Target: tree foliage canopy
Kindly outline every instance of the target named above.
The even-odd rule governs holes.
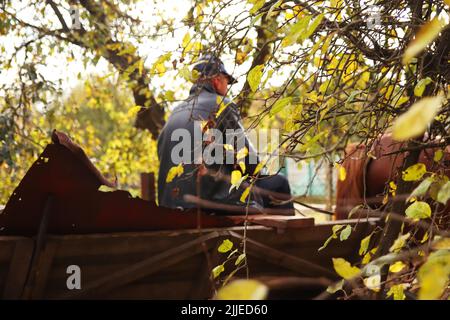
[[[229,0],[225,1],[201,0],[189,1],[185,12],[178,15],[168,1],[108,0],[99,1],[89,0],[4,0],[0,5],[0,142],[0,177],[4,186],[0,191],[0,200],[4,202],[48,138],[52,128],[69,132],[87,151],[102,171],[112,176],[117,175],[125,188],[136,189],[138,172],[155,170],[157,163],[154,141],[174,103],[184,98],[193,79],[190,66],[202,52],[213,52],[222,57],[239,81],[229,92],[246,117],[247,127],[276,126],[282,130],[281,152],[295,160],[324,159],[331,165],[350,142],[360,142],[370,146],[379,135],[392,129],[396,140],[407,141],[407,148],[445,147],[450,144],[450,112],[449,103],[450,53],[449,0],[326,0]],[[441,298],[449,273],[448,236],[437,229],[432,219],[423,242],[429,245],[418,254],[429,257],[416,273],[411,261],[414,277],[390,271],[388,296],[396,299],[405,297],[404,290],[416,291],[415,282],[421,283],[420,298]],[[365,291],[374,289],[380,281],[369,274],[364,266],[373,258],[379,259],[407,248],[413,239],[397,225],[388,223],[388,228],[378,250],[370,234],[361,245],[361,269],[339,259],[334,260],[335,271],[347,280],[365,274]],[[446,204],[450,190],[442,172],[430,177],[416,172],[412,181],[424,181],[414,190],[409,190],[402,181],[392,182],[386,193],[394,197],[396,189],[421,197],[434,187],[435,201]],[[431,219],[435,213],[426,202],[417,201],[412,203],[393,204],[394,211],[413,219]],[[387,261],[400,270],[399,261],[408,265],[409,254],[401,254]],[[344,226],[329,238],[345,241],[351,230]],[[79,83],[71,89],[64,72],[73,77],[73,68],[78,68]],[[408,166],[417,162],[412,151]],[[102,74],[86,76],[90,69]],[[440,275],[439,279],[431,277],[430,272]],[[345,173],[340,169],[340,176],[345,180]]]

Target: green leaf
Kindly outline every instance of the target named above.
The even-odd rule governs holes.
[[[244,253],[240,255],[239,256],[236,260],[235,263],[236,267],[237,266],[246,258],[246,254]]]
[[[233,248],[233,242],[227,239],[225,239],[218,248],[218,252],[223,253],[225,253],[229,251]]]
[[[287,34],[282,41],[281,46],[284,47],[289,46],[295,43],[300,36],[305,33],[305,32],[312,17],[312,16],[307,15],[300,18],[299,21],[291,26]]]
[[[268,293],[268,287],[262,283],[256,280],[235,280],[222,288],[218,291],[216,299],[221,300],[262,300],[266,298]]]
[[[437,96],[433,97],[425,97],[413,104],[408,111],[398,117],[395,121],[392,128],[392,135],[395,140],[400,141],[404,141],[419,136],[425,132],[429,123],[431,123],[442,105],[444,100],[442,96]]]
[[[434,162],[438,162],[442,159],[444,154],[443,150],[440,149],[438,150],[434,153],[434,157],[433,158]]]
[[[222,263],[221,265],[219,265],[214,268],[213,267],[212,274],[214,279],[216,279],[225,269]]]
[[[437,198],[438,194],[444,184],[445,185],[449,180],[449,178],[445,175],[436,175],[438,176],[434,176],[434,180],[429,189],[429,194],[433,200],[437,201]]]
[[[329,243],[333,238],[333,234],[332,236],[330,236],[318,250],[319,251],[320,251],[327,247]]]
[[[300,39],[304,40],[309,38],[314,32],[320,24],[324,16],[324,13],[321,13],[313,19],[313,20],[308,27],[305,33],[303,33],[300,35]]]
[[[248,2],[253,4],[253,6],[250,10],[249,13],[253,15],[254,14],[261,8],[264,6],[266,0],[253,0]]]
[[[236,253],[238,252],[238,249],[233,250],[231,253],[228,254],[227,259],[228,259]]]
[[[405,284],[400,284],[396,285],[393,285],[387,293],[387,298],[390,298],[388,297],[393,296],[393,299],[396,300],[405,300],[406,297],[404,293],[404,288]]]
[[[431,253],[427,260],[420,268],[418,272],[418,278],[420,287],[418,297],[422,300],[430,300],[439,299],[445,290],[449,281],[450,271],[450,250],[438,250],[438,251]]]
[[[437,201],[445,205],[450,197],[450,182],[446,182],[440,189],[437,195]]]
[[[260,84],[263,72],[264,65],[258,65],[249,71],[247,78],[247,80],[252,91],[255,92],[258,88],[259,84]]]
[[[327,292],[332,294],[338,291],[343,289],[343,286],[345,279],[343,279],[341,280],[335,284],[328,286],[326,290]]]
[[[426,77],[428,78],[421,79],[416,85],[414,89],[414,95],[418,97],[422,97],[422,96],[427,85],[432,82],[431,78],[430,77]]]
[[[435,18],[428,22],[421,27],[415,36],[414,40],[412,40],[405,51],[403,56],[402,63],[405,64],[409,63],[413,57],[414,57],[418,54],[424,49],[438,36],[440,32],[446,25],[445,21],[441,20],[437,18]]]
[[[292,97],[285,97],[287,98],[278,99],[272,106],[270,112],[270,116],[272,116],[276,114],[286,107],[286,106],[290,104],[292,100]]]
[[[280,0],[278,1],[274,4],[272,5],[267,14],[268,17],[271,17],[273,10],[279,7],[283,2],[283,0]]]
[[[349,237],[351,233],[352,229],[350,225],[348,225],[345,227],[346,228],[342,230],[340,234],[340,240],[343,241],[349,238]]]
[[[394,242],[394,243],[389,250],[389,252],[397,252],[401,250],[404,246],[406,242],[406,240],[410,237],[410,233],[407,233],[407,234],[399,236]]]
[[[422,178],[422,177],[427,171],[426,165],[422,163],[418,163],[409,167],[404,171],[402,173],[402,179],[405,181],[416,181]]]
[[[359,268],[353,266],[343,258],[332,258],[335,271],[343,278],[347,280],[348,279],[350,279],[359,275],[361,271]]]
[[[359,211],[358,210],[364,207],[363,205],[358,205],[354,207],[353,207],[349,213],[348,215],[348,219],[349,219],[355,214]]]
[[[363,255],[367,252],[370,242],[372,234],[371,232],[371,234],[361,240],[360,244],[359,255]]]
[[[415,197],[419,197],[425,195],[428,190],[430,186],[433,182],[434,181],[433,177],[429,177],[425,179],[413,190],[413,191],[408,198],[407,201],[412,198]]]
[[[414,219],[423,219],[430,218],[431,216],[431,209],[428,203],[421,201],[415,201],[407,208],[405,212],[408,217]]]
[[[343,228],[345,226],[343,225],[337,224],[332,227],[332,234],[318,250],[319,251],[320,251],[327,247],[327,246],[332,239],[336,239],[337,237],[337,232]]]

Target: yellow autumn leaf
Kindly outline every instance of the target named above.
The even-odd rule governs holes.
[[[297,22],[291,26],[290,26],[289,30],[286,35],[283,39],[281,43],[281,47],[286,47],[291,45],[294,44],[301,35],[305,34],[312,16],[308,15],[299,18],[298,22]]]
[[[229,151],[233,151],[234,149],[232,145],[228,144],[224,144],[223,146],[225,150]]]
[[[414,95],[418,97],[422,97],[423,94],[427,85],[431,83],[432,81],[430,77],[426,77],[428,78],[421,79],[416,85],[414,89]]]
[[[218,248],[218,252],[223,253],[225,253],[229,251],[233,248],[233,241],[232,243],[229,239],[225,239]]]
[[[245,173],[246,169],[246,167],[245,162],[241,161],[240,160],[239,165],[240,167],[242,172]]]
[[[393,273],[397,273],[404,269],[406,266],[402,261],[398,261],[389,266],[389,271]]]
[[[405,300],[406,296],[405,297],[404,290],[405,284],[400,284],[396,285],[393,285],[387,293],[387,298],[390,298],[388,297],[393,296],[393,299],[396,300]]]
[[[440,189],[437,195],[437,201],[445,205],[450,197],[450,182],[446,182]]]
[[[141,108],[141,106],[137,106],[137,105],[133,107],[128,110],[127,115],[130,117],[132,117],[136,115]]]
[[[242,194],[240,198],[240,201],[244,203],[245,203],[250,191],[250,188],[252,187],[247,187]]]
[[[444,152],[440,149],[438,150],[434,153],[434,157],[433,158],[434,162],[438,162],[443,158]]]
[[[359,275],[361,271],[359,268],[352,266],[349,262],[342,258],[333,258],[333,265],[335,270],[342,278],[346,279],[350,279]]]
[[[409,101],[409,97],[403,96],[401,97],[395,102],[395,106],[397,107],[400,106]]]
[[[378,275],[373,275],[369,277],[363,279],[363,282],[366,287],[371,290],[375,292],[379,292],[380,288],[381,278],[380,274],[376,274]]]
[[[427,171],[426,165],[422,163],[418,163],[409,167],[405,170],[402,173],[402,179],[405,181],[416,181],[422,178],[422,177]]]
[[[433,245],[433,249],[442,249],[449,250],[450,248],[450,239],[449,237],[445,237],[440,239],[435,243]]]
[[[444,101],[443,96],[436,96],[434,97],[426,97],[413,104],[408,111],[398,117],[393,124],[392,131],[393,138],[398,141],[404,141],[419,136],[424,133],[427,128],[428,124],[432,122]]]
[[[168,183],[172,182],[175,177],[178,177],[182,175],[184,171],[183,165],[181,163],[177,166],[173,166],[175,167],[170,168],[166,178],[166,183]]]
[[[219,117],[222,112],[228,107],[229,103],[227,104],[224,103],[224,98],[218,95],[216,99],[216,102],[219,107],[219,108],[216,114],[216,117]]]
[[[231,174],[231,183],[232,185],[237,187],[239,184],[242,177],[242,175],[240,171],[238,170],[233,170]]]
[[[255,92],[258,88],[261,81],[262,76],[263,72],[264,65],[258,65],[249,71],[247,78],[247,80],[252,91]]]
[[[246,258],[246,254],[244,253],[243,253],[239,255],[235,262],[236,267],[237,266]]]
[[[402,62],[404,64],[410,63],[410,60],[426,48],[439,34],[446,24],[445,21],[441,20],[435,17],[434,19],[426,23],[420,28],[415,37],[409,44],[403,55]]]
[[[213,267],[212,274],[214,279],[216,279],[225,269],[223,265],[221,265],[223,264],[219,265],[214,268]]]
[[[341,166],[339,168],[339,180],[344,181],[345,181],[346,177],[346,171],[345,167]]]
[[[367,252],[370,242],[372,234],[371,232],[371,234],[362,239],[360,243],[359,255],[363,255]]]
[[[248,149],[249,148],[245,147],[241,149],[237,152],[236,159],[239,160],[246,157],[248,154]]]
[[[449,281],[450,271],[450,250],[438,250],[438,251],[431,253],[427,260],[420,268],[418,272],[418,278],[420,287],[418,296],[420,300],[430,300],[439,299],[443,293]]]
[[[372,256],[370,252],[367,252],[364,256],[361,263],[364,265],[368,264],[371,260]]]
[[[171,53],[166,54],[162,55],[161,55],[153,65],[152,68],[152,72],[155,73],[155,71],[160,74],[160,76],[167,70],[164,63],[170,59],[171,55]]]
[[[219,300],[262,300],[266,298],[268,293],[268,287],[262,283],[256,280],[235,280],[218,290],[216,298]]]
[[[425,233],[421,241],[420,242],[420,243],[424,243],[429,239],[429,235],[428,232],[425,232]]]
[[[426,219],[431,217],[431,209],[428,203],[421,201],[415,201],[407,208],[405,212],[407,217],[411,218],[412,219]]]
[[[184,52],[188,52],[192,49],[193,45],[193,43],[191,41],[191,36],[189,32],[187,32],[184,36],[182,42],[182,47]]]
[[[410,235],[410,233],[407,233],[407,234],[400,236],[395,240],[393,245],[390,247],[389,252],[397,252],[401,250],[401,248],[403,248],[405,244],[407,239],[409,239]]]
[[[264,167],[265,163],[264,161],[260,162],[259,162],[256,167],[253,173],[253,175],[259,174],[257,173]]]

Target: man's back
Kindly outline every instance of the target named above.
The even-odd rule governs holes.
[[[183,201],[183,194],[199,195],[196,188],[199,187],[201,197],[207,199],[227,198],[228,194],[223,193],[228,190],[230,185],[224,181],[218,181],[211,177],[202,178],[201,185],[197,186],[197,173],[199,166],[203,163],[202,156],[203,152],[202,133],[201,125],[208,121],[217,122],[215,116],[219,107],[217,102],[223,100],[226,105],[230,101],[218,95],[211,86],[207,85],[200,86],[194,85],[190,92],[189,98],[174,109],[160,135],[158,141],[158,154],[160,161],[160,167],[158,181],[158,193],[159,205],[167,207],[177,207],[190,208],[196,205]],[[183,174],[166,183],[169,170],[181,163],[183,167]],[[234,110],[230,109],[226,111],[229,116]],[[235,117],[231,117],[234,122],[240,120]],[[227,123],[229,127],[239,125]],[[225,170],[229,174],[230,170]]]

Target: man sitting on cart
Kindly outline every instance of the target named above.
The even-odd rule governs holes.
[[[212,207],[224,210],[212,210],[219,214],[230,210],[222,208],[241,208],[233,211],[243,213],[246,205],[252,208],[278,208],[286,214],[293,214],[293,205],[290,199],[290,188],[287,180],[283,175],[262,176],[257,152],[246,135],[237,106],[226,97],[229,85],[237,82],[234,77],[227,72],[222,61],[213,54],[206,54],[197,61],[193,68],[193,75],[198,77],[190,90],[189,97],[174,109],[158,138],[158,155],[160,162],[158,181],[158,198],[160,206],[176,208]],[[229,132],[231,132],[231,143],[229,143]]]

